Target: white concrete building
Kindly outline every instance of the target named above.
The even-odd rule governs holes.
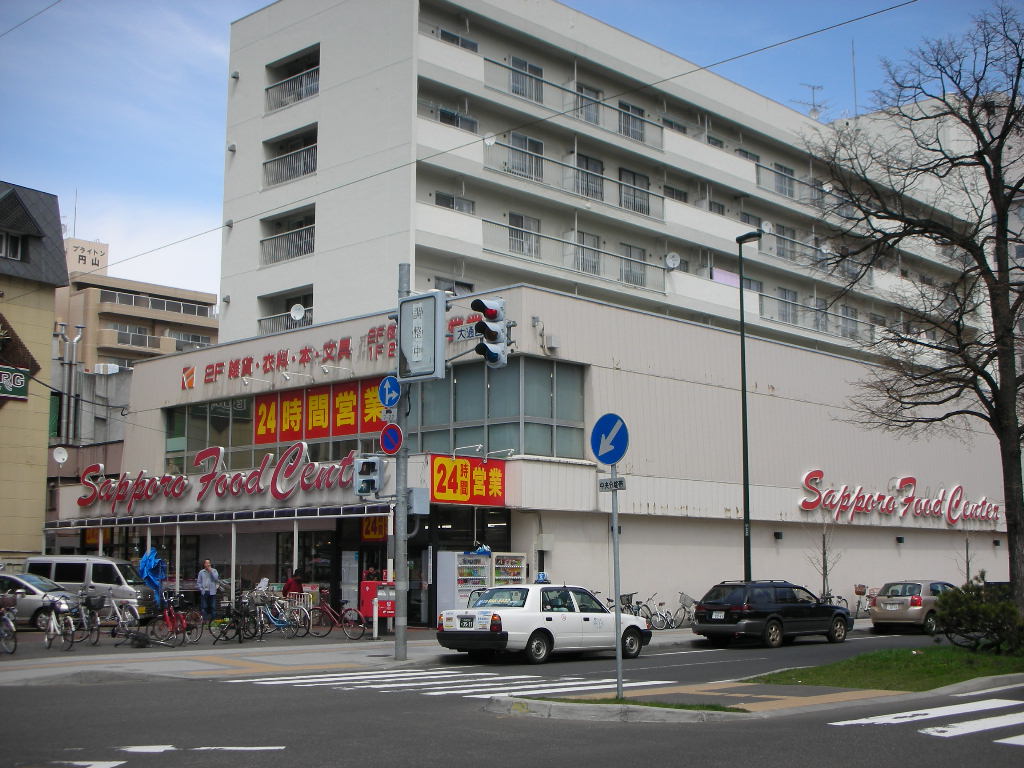
[[[821,586],[823,536],[832,590],[853,600],[853,585],[921,575],[958,582],[984,568],[993,580],[1007,577],[996,443],[983,431],[945,440],[904,440],[859,428],[846,402],[870,363],[858,346],[878,326],[901,321],[894,291],[915,281],[942,283],[950,268],[928,251],[900,253],[839,299],[843,279],[818,267],[836,243],[819,212],[826,189],[798,139],[815,122],[722,78],[552,1],[282,0],[232,25],[225,180],[221,345],[137,365],[126,451],[145,470],[167,478],[129,513],[126,501],[84,504],[82,514],[125,532],[115,539],[127,547],[148,535],[191,537],[188,552],[236,562],[242,578],[277,577],[295,565],[312,571],[313,578],[352,591],[360,569],[387,559],[375,521],[388,507],[356,496],[350,486],[352,456],[379,448],[378,379],[395,369],[393,312],[399,262],[412,264],[413,290],[451,290],[449,357],[474,345],[468,293],[505,297],[517,349],[507,369],[487,369],[476,357],[459,357],[446,381],[410,387],[411,484],[430,488],[431,511],[410,541],[413,588],[410,622],[430,622],[437,592],[438,552],[471,550],[477,543],[524,555],[531,568],[611,594],[609,495],[596,491],[604,472],[588,447],[593,423],[606,412],[621,414],[631,442],[620,464],[624,592],[699,595],[716,580],[743,577],[737,236],[761,228],[766,234],[744,252],[753,574]],[[308,490],[271,483],[310,463]],[[225,474],[199,498],[219,452]],[[95,472],[82,495],[104,495]],[[464,488],[452,472],[459,462],[470,480]],[[85,523],[61,520],[70,533]]]

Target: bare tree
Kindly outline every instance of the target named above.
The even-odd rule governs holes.
[[[892,318],[858,335],[880,363],[864,381],[854,404],[864,424],[898,432],[939,426],[958,432],[975,419],[985,423],[998,440],[1002,473],[1010,573],[1016,603],[1024,610],[1024,500],[1022,493],[1022,321],[1024,248],[1021,231],[1024,206],[1024,119],[1021,90],[1024,67],[1024,28],[1014,8],[999,4],[975,19],[973,27],[959,39],[926,40],[902,62],[884,61],[886,86],[875,94],[878,112],[833,123],[807,142],[823,172],[816,188],[824,219],[836,228],[835,245],[824,250],[819,264],[845,277],[847,289],[881,271],[893,273]],[[900,270],[915,260],[925,271]]]

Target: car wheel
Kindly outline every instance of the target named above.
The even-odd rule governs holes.
[[[783,628],[781,623],[776,618],[768,622],[763,632],[762,642],[765,647],[772,648],[777,648],[781,646],[783,641]]]
[[[638,631],[634,628],[629,628],[623,633],[621,645],[622,649],[622,658],[631,659],[637,658],[640,654],[642,649],[642,640]]]
[[[923,632],[929,635],[935,634],[938,628],[937,617],[934,612],[930,612],[926,616],[923,622],[922,627]]]
[[[842,617],[835,617],[832,622],[830,629],[826,636],[830,643],[841,643],[846,639],[847,631],[846,620]]]
[[[550,656],[552,645],[550,637],[546,633],[539,631],[535,631],[530,637],[525,648],[524,653],[528,662],[532,664],[540,664],[546,662]]]
[[[34,627],[41,632],[45,632],[47,628],[49,619],[48,614],[45,608],[39,608],[33,616],[30,623]]]

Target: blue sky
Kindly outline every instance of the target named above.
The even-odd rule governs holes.
[[[264,0],[63,0],[48,8],[54,0],[0,0],[0,179],[57,194],[68,234],[110,243],[111,275],[213,292],[218,292],[228,47],[230,22],[269,4]],[[813,93],[826,106],[825,117],[837,117],[870,107],[871,91],[881,84],[880,56],[899,60],[925,37],[938,38],[964,33],[976,13],[992,6],[989,0],[920,0],[896,9],[714,68],[717,73],[795,109],[805,111]],[[898,4],[897,0],[567,0],[565,4],[703,66]],[[855,57],[857,98],[853,89]]]

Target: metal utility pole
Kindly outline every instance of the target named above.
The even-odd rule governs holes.
[[[404,440],[396,456],[396,501],[394,506],[395,620],[395,660],[402,661],[407,659],[407,639],[409,574],[408,567],[408,451],[407,445]],[[404,436],[407,428],[408,388],[403,386],[401,396],[397,405],[396,423]],[[410,295],[410,265],[406,263],[399,263],[398,296],[401,299]]]

